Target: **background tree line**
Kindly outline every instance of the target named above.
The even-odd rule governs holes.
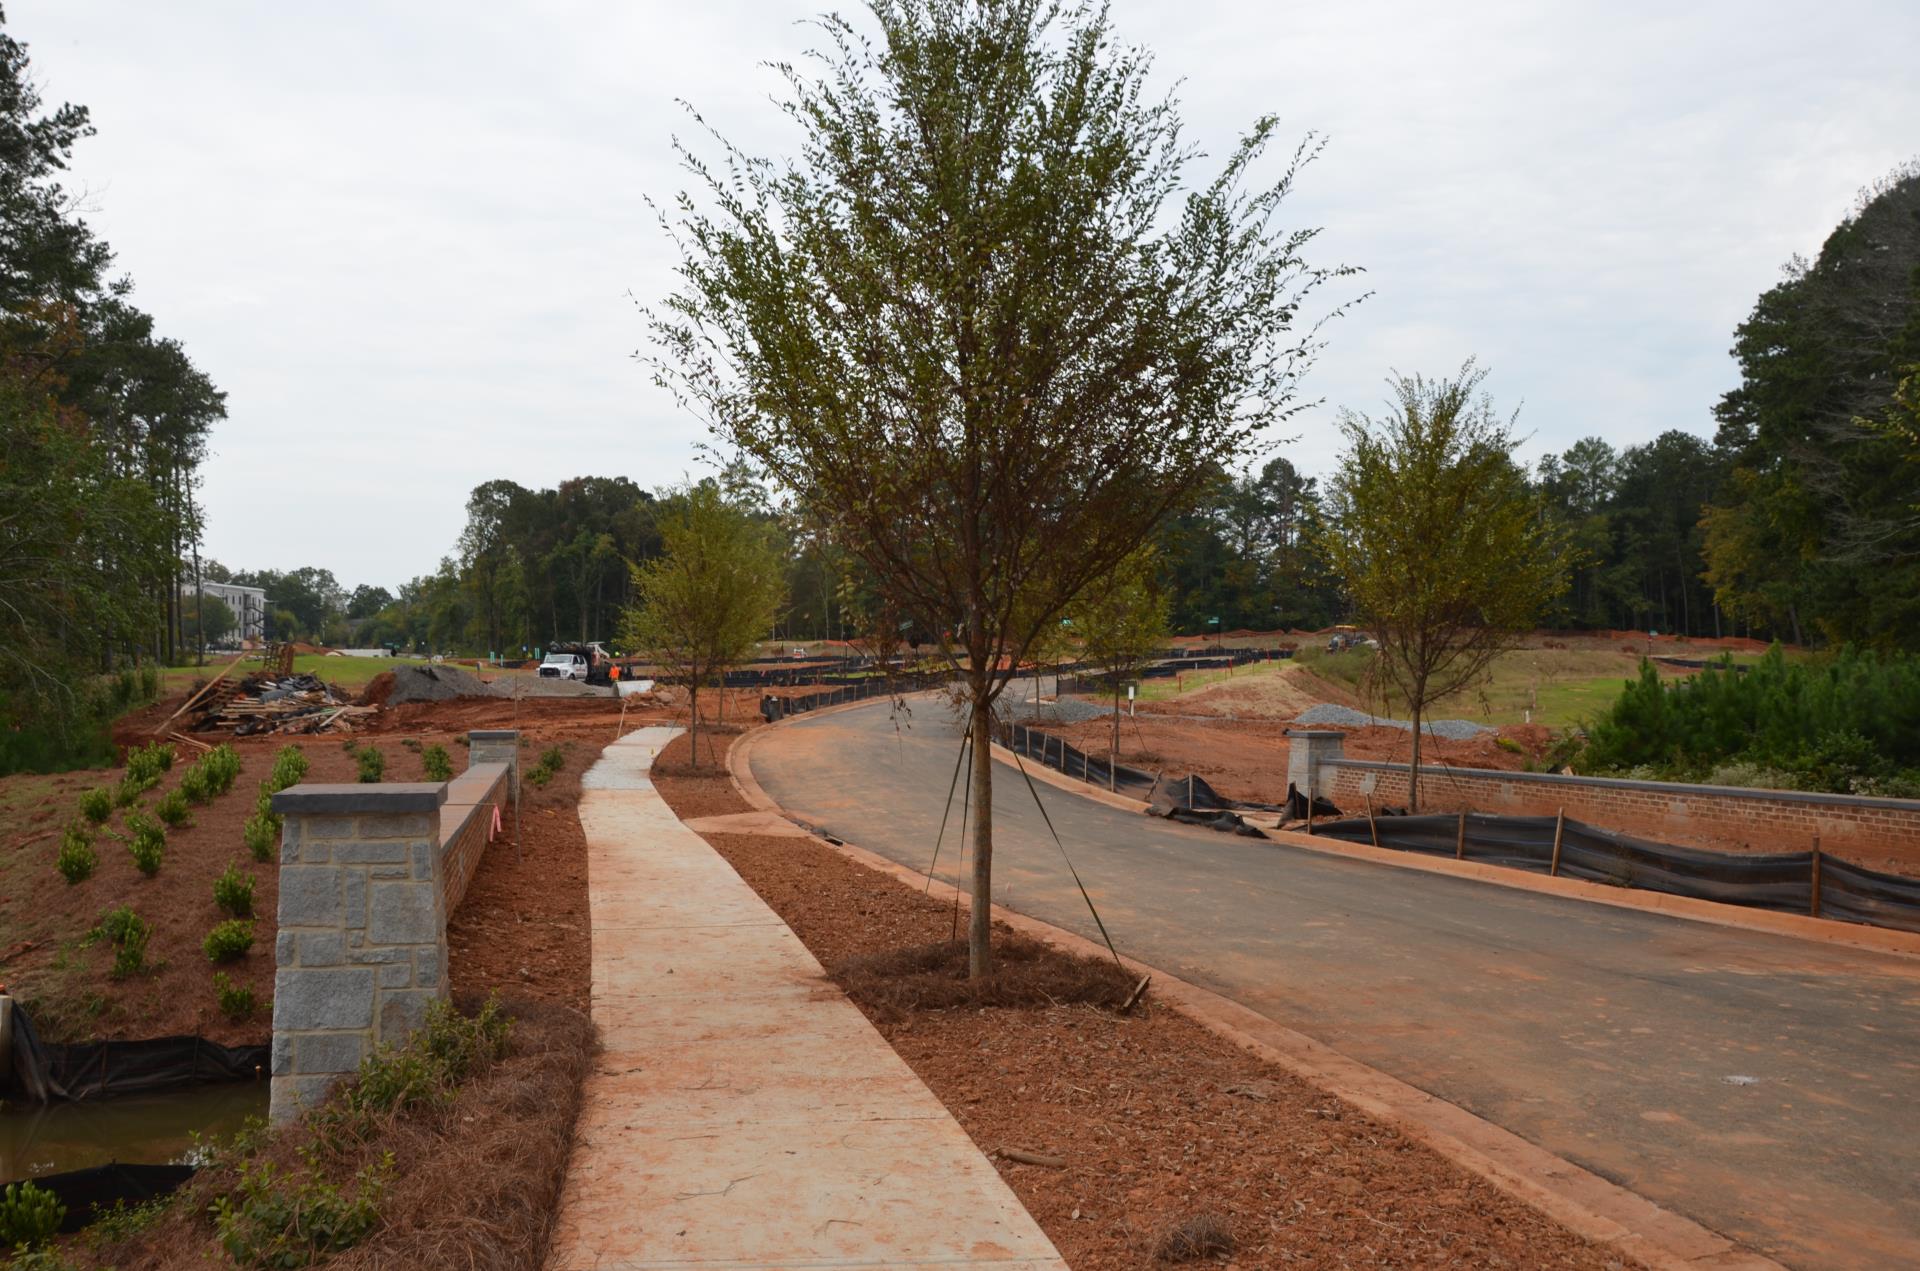
[[[177,342],[160,334],[153,318],[132,304],[132,279],[117,270],[113,252],[80,215],[83,195],[61,184],[75,146],[94,131],[84,105],[43,110],[25,46],[7,31],[0,13],[0,768],[44,767],[100,751],[102,715],[127,703],[134,680],[107,687],[102,675],[176,659],[185,645],[182,587],[191,578],[203,516],[196,494],[210,427],[225,414],[224,396]]]

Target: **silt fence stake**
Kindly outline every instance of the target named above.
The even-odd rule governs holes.
[[[1464,810],[1459,814],[1456,847],[1456,860],[1464,860],[1466,821],[1466,814]]]
[[[1811,857],[1811,889],[1810,910],[1811,916],[1819,917],[1821,909],[1821,873],[1822,855],[1819,844],[1819,835],[1814,835]]]
[[[1564,807],[1557,810],[1556,825],[1552,849],[1552,857],[1550,867],[1550,876],[1557,876],[1560,861],[1564,826]]]

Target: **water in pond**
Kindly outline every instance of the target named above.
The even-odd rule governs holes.
[[[202,1139],[223,1139],[240,1129],[248,1117],[266,1117],[270,1084],[260,1081],[204,1085],[180,1091],[47,1105],[10,1105],[0,1116],[0,1181],[10,1181],[112,1163],[165,1164],[184,1160],[197,1133]]]

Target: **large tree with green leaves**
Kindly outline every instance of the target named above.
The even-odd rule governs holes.
[[[702,411],[723,444],[742,450],[824,521],[896,609],[940,640],[963,682],[973,746],[970,971],[991,973],[992,769],[989,746],[994,702],[1036,639],[1088,583],[1109,573],[1216,470],[1297,409],[1296,382],[1318,345],[1301,307],[1330,273],[1301,258],[1315,231],[1278,229],[1274,219],[1302,164],[1317,152],[1311,139],[1268,181],[1258,173],[1278,123],[1261,118],[1209,182],[1186,184],[1196,153],[1182,138],[1175,103],[1148,96],[1148,56],[1116,42],[1102,5],[1041,0],[871,0],[872,35],[839,16],[826,17],[817,76],[787,66],[785,111],[801,132],[799,157],[780,164],[725,146],[716,165],[683,150],[697,183],[669,225],[683,251],[680,288],[652,318],[660,380]]]
[[[783,558],[766,524],[726,501],[716,485],[705,481],[667,500],[657,519],[664,549],[660,556],[632,567],[636,605],[628,612],[622,638],[686,681],[689,692],[690,742],[693,766],[699,766],[700,689],[711,680],[724,685],[724,671],[743,660],[768,633],[785,601]]]
[[[1454,378],[1392,377],[1393,403],[1379,420],[1348,410],[1340,423],[1348,445],[1330,490],[1327,550],[1362,624],[1380,643],[1373,670],[1406,704],[1412,722],[1410,805],[1417,810],[1424,715],[1429,704],[1477,681],[1565,588],[1570,555],[1565,532],[1545,515],[1521,468],[1511,458],[1517,439],[1480,389],[1485,373],[1469,362]]]

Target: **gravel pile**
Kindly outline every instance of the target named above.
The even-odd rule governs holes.
[[[393,687],[383,700],[389,705],[450,700],[457,698],[490,697],[504,695],[468,671],[452,666],[399,666],[392,671]]]
[[[611,685],[599,686],[556,677],[514,676],[494,682],[490,687],[500,696],[539,697],[612,697],[617,695]]]
[[[1352,708],[1330,704],[1322,704],[1310,708],[1296,717],[1294,723],[1313,725],[1333,725],[1345,727],[1385,726],[1411,731],[1411,722],[1372,715]],[[1467,720],[1450,719],[1428,721],[1423,724],[1423,732],[1429,735],[1454,740],[1468,740],[1494,730]]]

